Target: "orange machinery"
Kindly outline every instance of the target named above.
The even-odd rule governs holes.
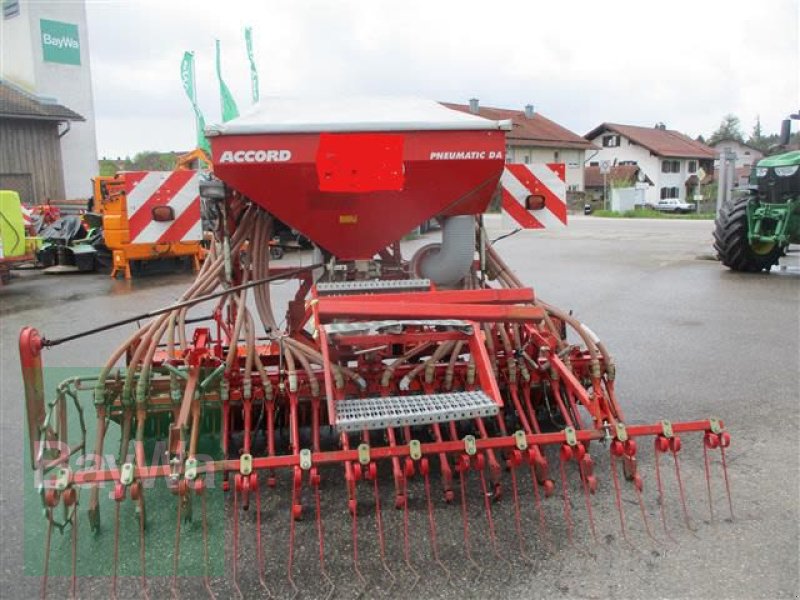
[[[112,278],[122,271],[126,279],[131,279],[131,261],[137,261],[186,256],[192,257],[194,269],[198,269],[204,254],[197,171],[189,169],[192,164],[209,163],[207,155],[200,148],[179,157],[174,171],[135,171],[121,172],[111,176],[99,176],[93,180],[95,210],[103,215],[103,223],[105,243],[112,252]]]

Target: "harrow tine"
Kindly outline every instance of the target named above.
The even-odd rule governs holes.
[[[560,454],[559,461],[559,467],[562,486],[562,493],[565,519],[567,526],[567,536],[569,544],[573,545],[573,523],[571,513],[569,493],[566,480],[565,465],[565,460],[562,454]]]
[[[483,575],[484,570],[474,558],[472,552],[469,531],[468,509],[466,487],[466,475],[469,471],[469,464],[467,456],[462,454],[456,464],[456,469],[459,475],[459,479],[464,540],[465,551],[467,559],[474,568],[478,571],[477,576],[473,581],[478,582]],[[449,424],[449,432],[452,440],[457,440],[458,438],[455,422],[451,421]]]
[[[677,455],[680,448],[679,438],[674,438],[675,442],[671,444],[671,452],[674,460],[675,472],[679,489],[681,505],[685,523],[687,528],[691,531],[695,531],[691,524],[690,518],[687,507],[684,488],[681,476],[678,455]]]
[[[707,494],[709,509],[710,521],[713,525],[714,521],[714,514],[711,484],[711,478],[707,444],[704,441],[703,446],[704,470],[706,481]]]
[[[329,575],[325,566],[324,555],[324,531],[322,519],[321,504],[321,499],[319,485],[319,476],[315,469],[312,473],[312,485],[314,489],[315,501],[315,508],[319,547],[319,552],[320,570],[323,577],[329,586],[329,590],[325,598],[328,600],[333,597],[335,590],[335,584]]]
[[[429,524],[429,538],[431,546],[431,550],[435,561],[446,575],[446,581],[449,585],[451,581],[451,572],[441,560],[439,555],[434,514],[434,510],[432,501],[429,474],[429,464],[427,459],[423,458],[421,461],[420,470],[423,476],[427,503]]]
[[[479,477],[483,496],[488,528],[489,530],[490,540],[493,552],[498,559],[503,559],[500,554],[497,546],[495,528],[492,512],[490,494],[487,487],[485,474],[482,463],[478,468]]]
[[[209,567],[208,534],[206,495],[204,487],[198,492],[201,497],[201,511],[204,563],[204,586],[209,596],[213,600],[217,599],[210,586]]]
[[[599,543],[598,541],[592,509],[591,494],[587,479],[589,476],[586,472],[587,470],[584,464],[583,460],[577,460],[579,473],[584,493],[586,506],[589,519],[590,529],[595,542],[595,543]]]
[[[149,593],[147,584],[146,569],[145,542],[145,520],[146,516],[143,490],[139,489],[138,509],[139,515],[139,552],[141,575],[141,587],[144,598],[149,598]]]
[[[610,464],[615,495],[615,502],[618,510],[621,530],[623,537],[629,545],[633,546],[627,535],[627,531],[623,504],[622,501],[621,492],[617,468],[617,462],[616,457],[613,452],[610,455]]]
[[[516,473],[516,466],[519,462],[519,453],[517,451],[510,465],[510,471],[512,483],[512,492],[514,501],[515,527],[519,544],[520,554],[525,562],[532,563],[530,556],[526,553],[524,538],[522,533],[521,514],[520,510],[518,484]]]
[[[273,598],[272,594],[266,583],[264,574],[265,568],[261,535],[261,484],[260,480],[256,478],[255,492],[256,508],[256,534],[257,554],[258,572],[259,582],[261,586],[268,598]]]
[[[539,486],[532,459],[529,464],[529,469],[533,488],[535,507],[539,517],[539,526],[540,534],[545,541],[550,551],[552,552],[553,546],[550,534],[546,524]]]
[[[661,543],[653,534],[647,515],[642,492],[641,484],[637,482],[634,482],[634,489],[636,493],[642,519],[648,536],[657,544]]]
[[[377,470],[373,478],[374,497],[376,516],[376,525],[378,534],[381,562],[383,567],[392,582],[384,594],[388,596],[396,583],[396,578],[388,566],[386,561],[385,542],[381,510],[380,496],[379,492]]]
[[[721,462],[724,478],[731,520],[734,520],[734,512],[732,504],[732,498],[730,489],[730,485],[727,467],[726,455],[725,448],[729,445],[730,441],[729,438],[724,438],[727,434],[723,432],[721,439],[720,447],[721,457]]]
[[[177,497],[177,517],[176,533],[173,554],[173,574],[171,582],[171,591],[173,598],[179,598],[177,581],[180,555],[180,537],[182,525],[182,499],[179,494]],[[235,581],[235,566],[234,568],[234,583]]]
[[[40,595],[43,600],[47,597],[47,589],[51,548],[51,544],[53,525],[53,509],[48,507],[47,514],[48,523],[45,540],[45,553],[42,578]]]
[[[294,581],[293,576],[294,546],[295,542],[296,522],[298,516],[295,515],[294,508],[298,503],[298,485],[292,480],[292,508],[290,511],[290,528],[289,551],[287,566],[287,579],[293,591],[290,597],[292,600],[299,594],[299,590]],[[298,466],[295,473],[299,468]]]
[[[120,520],[120,506],[122,498],[115,497],[115,514],[114,537],[113,568],[111,598],[117,599],[117,585],[118,571]],[[121,484],[117,484],[119,487]]]
[[[665,534],[672,542],[677,543],[677,542],[672,536],[667,527],[665,504],[665,498],[661,474],[659,457],[661,452],[666,451],[665,442],[668,444],[668,439],[660,436],[655,439],[655,467],[657,484],[661,519]]]
[[[240,599],[244,597],[238,583],[238,547],[239,525],[239,512],[238,487],[234,479],[233,492],[233,537],[232,560],[232,576],[234,588]],[[290,558],[291,556],[291,546],[290,548]],[[180,517],[178,522],[180,523]]]
[[[78,521],[78,502],[76,500],[72,508],[72,514],[70,520],[72,525],[71,554],[71,598],[77,598],[77,543]]]

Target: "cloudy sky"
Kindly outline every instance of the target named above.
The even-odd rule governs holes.
[[[485,105],[521,108],[530,102],[544,115],[582,135],[603,121],[651,126],[660,121],[691,136],[710,134],[726,113],[738,114],[748,134],[758,114],[767,133],[777,131],[784,116],[800,109],[800,17],[797,0],[669,0],[662,2],[627,0],[506,1],[382,0],[207,1],[87,0],[87,11],[100,156],[124,156],[144,150],[182,150],[194,146],[194,119],[179,78],[179,64],[184,50],[196,51],[198,95],[208,124],[220,119],[219,98],[214,69],[214,38],[221,39],[223,75],[242,109],[250,105],[249,73],[242,28],[252,26],[262,95],[402,94],[463,103],[475,96]]]

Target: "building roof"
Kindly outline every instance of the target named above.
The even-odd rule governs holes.
[[[603,123],[589,132],[584,137],[590,140],[596,138],[604,132],[609,131],[623,135],[637,144],[649,150],[654,154],[662,157],[685,158],[714,159],[717,154],[714,149],[683,134],[674,130],[609,123]]]
[[[29,93],[8,81],[0,79],[0,118],[11,119],[64,121],[85,121],[84,117],[66,107],[51,101],[41,98]]]
[[[741,141],[731,138],[723,138],[714,143],[708,145],[716,149],[725,144],[729,144],[734,143],[740,146],[748,148],[763,155],[764,151],[756,147]]]
[[[597,147],[586,139],[548,119],[536,111],[531,119],[527,117],[524,110],[516,110],[479,106],[478,116],[495,121],[512,120],[512,129],[506,135],[506,140],[510,146],[533,146],[590,150]],[[441,102],[448,108],[471,114],[469,105]]]
[[[607,180],[636,180],[640,169],[639,165],[618,165],[612,167],[610,172],[607,176]],[[587,166],[584,170],[584,184],[585,188],[603,188],[603,175],[600,170],[600,166]],[[653,186],[653,182],[645,176],[645,181]]]

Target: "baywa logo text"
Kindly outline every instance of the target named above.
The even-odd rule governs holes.
[[[241,150],[233,151],[229,150],[223,152],[220,158],[220,163],[252,163],[275,162],[285,162],[291,160],[291,151],[287,150]]]
[[[57,37],[45,32],[43,35],[43,43],[46,45],[62,48],[79,49],[79,41],[68,36],[63,36]]]

